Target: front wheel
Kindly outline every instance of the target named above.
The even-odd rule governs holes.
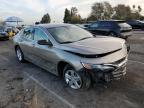
[[[67,85],[73,89],[86,89],[90,88],[91,84],[91,80],[90,75],[86,74],[86,72],[82,71],[77,72],[76,70],[75,72],[75,70],[72,66],[68,65],[64,68],[64,79]]]

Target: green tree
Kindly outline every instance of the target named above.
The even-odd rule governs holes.
[[[125,6],[124,4],[121,4],[117,5],[115,8],[114,6],[115,14],[113,17],[113,19],[124,20],[132,19],[131,18],[131,12],[132,14],[131,9],[129,6]]]
[[[138,9],[139,14],[142,10],[141,6],[139,4]]]
[[[140,16],[140,20],[144,20],[144,16]]]
[[[64,23],[70,23],[75,24],[82,23],[82,19],[80,15],[78,13],[78,9],[76,7],[72,7],[69,11],[66,7],[64,17],[63,21],[64,19]]]
[[[93,19],[97,20],[99,20],[97,19],[101,20],[104,12],[104,7],[103,3],[95,3],[92,7],[92,11],[90,16],[96,17]]]
[[[133,5],[133,9],[131,15],[131,19],[135,19],[140,20],[138,19],[143,19],[143,16],[141,14],[142,9],[140,5],[137,6],[137,9],[135,5]]]
[[[104,10],[103,19],[111,19],[111,17],[113,13],[114,12],[112,7],[110,3],[106,2],[103,3],[104,7]]]
[[[46,14],[42,17],[42,18],[40,22],[43,24],[44,23],[50,23],[51,21],[50,15],[48,13]]]
[[[137,6],[133,5],[133,9],[135,9],[135,7]]]
[[[76,7],[72,7],[71,10],[71,16],[76,16],[78,12],[78,9]]]
[[[66,7],[65,11],[64,20],[63,18],[64,22],[65,23],[69,23],[71,20],[71,13],[70,12]]]
[[[113,9],[110,3],[106,2],[97,2],[99,3],[94,3],[94,5],[92,7],[91,13],[90,14],[87,19],[88,19],[88,21],[100,20],[107,19],[111,19],[111,17],[113,13]]]
[[[80,20],[82,20],[80,15],[75,15],[71,17],[71,23],[73,24],[77,24],[83,22]]]
[[[89,15],[87,19],[87,21],[93,21],[97,20],[95,16],[93,15]]]
[[[87,17],[87,21],[103,20],[115,19],[120,20],[138,19],[143,19],[144,17],[142,14],[141,16],[142,9],[140,5],[136,6],[137,5],[133,5],[132,8],[129,6],[127,6],[123,4],[118,4],[117,6],[113,7],[112,7],[110,3],[106,2],[96,2],[96,4],[95,2],[91,8],[91,12],[89,16]]]
[[[73,24],[77,24],[83,22],[81,20],[83,19],[81,17],[78,13],[78,9],[76,7],[72,7],[71,10],[71,23]]]

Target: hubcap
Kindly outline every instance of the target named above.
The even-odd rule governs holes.
[[[17,51],[17,56],[20,62],[22,59],[22,55],[20,50],[18,48]]]
[[[110,36],[116,36],[112,33],[110,33]]]
[[[73,70],[67,70],[65,74],[65,80],[66,82],[70,87],[74,89],[78,89],[81,88],[82,84],[82,82],[80,76]]]

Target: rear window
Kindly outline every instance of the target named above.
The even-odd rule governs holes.
[[[124,21],[117,21],[117,22],[120,27],[129,27],[131,26]]]

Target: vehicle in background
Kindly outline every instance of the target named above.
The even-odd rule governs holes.
[[[144,21],[136,20],[128,20],[127,23],[132,26],[133,29],[144,29]]]
[[[0,41],[1,39],[4,40],[9,40],[9,36],[8,35],[6,31],[5,33],[5,30],[3,26],[0,26]]]
[[[83,25],[85,28],[90,27],[88,26],[92,23],[85,23],[87,24],[83,24]]]
[[[20,28],[14,27],[6,27],[5,30],[8,34],[9,37],[13,37],[14,36],[19,32],[21,28],[19,27]]]
[[[115,79],[119,79],[126,74],[126,67],[128,54],[126,41],[123,39],[113,37],[99,36],[94,36],[89,32],[76,26],[69,24],[40,24],[35,26],[31,26],[27,28],[25,28],[13,38],[14,45],[17,57],[20,62],[24,62],[24,60],[28,60],[37,65],[56,75],[63,77],[67,85],[74,89],[82,89],[89,88],[93,81],[97,82],[101,80],[108,82]]]
[[[121,38],[126,39],[130,36],[132,35],[132,27],[125,22],[126,21],[116,20],[104,20],[100,21],[97,21],[88,26],[86,29],[87,30],[94,34],[95,35],[101,35],[110,36],[117,37]]]
[[[87,28],[82,24],[74,24],[77,26],[84,29]]]
[[[77,26],[81,28],[85,29],[91,24],[74,24]]]
[[[9,37],[10,38],[14,36],[15,34],[12,28],[13,27],[6,27],[5,31],[6,31]]]
[[[13,28],[12,29],[15,34],[15,35],[21,30],[16,27],[15,27]],[[20,28],[20,27],[19,26],[19,28]]]

